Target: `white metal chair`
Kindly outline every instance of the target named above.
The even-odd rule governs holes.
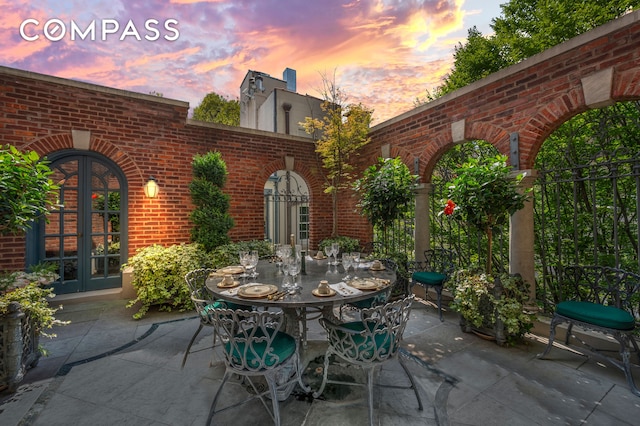
[[[282,311],[253,311],[222,309],[214,309],[210,314],[222,342],[226,371],[212,403],[207,424],[210,424],[216,413],[238,406],[256,398],[260,399],[276,425],[280,425],[279,399],[278,392],[290,390],[297,383],[306,391],[310,390],[302,381],[297,343],[293,336],[281,331],[284,325],[284,315]],[[227,381],[233,373],[241,376],[248,381],[255,394],[237,403],[229,405],[216,411],[218,400]],[[253,380],[261,375],[267,381],[268,389],[262,392]],[[270,409],[265,397],[268,393],[272,406]]]
[[[370,309],[362,309],[362,321],[335,324],[324,318],[319,321],[328,334],[328,348],[325,354],[323,379],[320,388],[312,395],[317,398],[321,395],[327,383],[367,386],[370,425],[373,425],[373,378],[375,368],[394,358],[398,359],[412,386],[404,387],[384,385],[390,387],[408,389],[413,389],[418,402],[419,410],[424,410],[418,389],[412,375],[405,364],[402,358],[397,356],[405,327],[408,320],[414,295]],[[346,362],[362,367],[367,374],[366,384],[329,380],[328,373],[330,358],[334,354]]]
[[[199,318],[199,324],[198,328],[192,337],[185,352],[180,368],[184,368],[187,358],[190,353],[192,346],[202,329],[206,326],[213,326],[209,313],[214,309],[226,308],[237,309],[250,309],[249,307],[233,304],[229,304],[220,300],[213,300],[210,292],[206,289],[205,284],[206,280],[215,269],[203,268],[188,272],[185,276],[185,280],[188,286],[190,292],[190,296]],[[217,333],[214,327],[213,338],[213,346],[215,346],[217,338]]]

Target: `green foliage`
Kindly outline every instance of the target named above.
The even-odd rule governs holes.
[[[194,156],[192,164],[194,177],[189,187],[193,204],[195,208],[189,216],[194,225],[191,231],[191,241],[201,244],[205,250],[210,251],[216,247],[229,242],[228,231],[233,227],[234,221],[228,213],[230,196],[222,192],[222,188],[226,182],[227,172],[226,166],[219,152],[208,152],[207,154]]]
[[[524,177],[521,173],[514,178],[510,176],[510,168],[506,163],[506,156],[498,155],[497,156],[484,159],[472,158],[458,169],[457,176],[449,186],[450,193],[449,198],[457,205],[452,217],[461,219],[487,236],[488,254],[486,264],[486,272],[491,275],[492,242],[493,228],[507,222],[510,215],[523,208],[528,195],[517,188]]]
[[[350,252],[354,252],[359,251],[360,245],[359,240],[351,237],[343,236],[337,236],[335,237],[329,238],[321,240],[319,244],[319,250],[324,251],[325,246],[329,246],[333,243],[338,243],[340,248],[339,253]]]
[[[377,164],[368,167],[364,172],[363,177],[357,180],[353,187],[360,198],[358,206],[363,214],[374,227],[378,226],[385,230],[396,220],[406,216],[411,210],[415,196],[414,191],[418,176],[412,175],[407,167],[400,158],[390,159],[380,158]]]
[[[457,270],[448,284],[454,298],[450,304],[450,308],[460,313],[467,323],[476,328],[486,328],[493,329],[497,319],[503,323],[508,344],[514,343],[532,328],[534,315],[524,311],[525,303],[528,299],[528,287],[521,277],[502,273],[498,278],[502,288],[500,294],[497,294],[494,277],[484,273],[482,268],[476,267]]]
[[[485,37],[474,27],[469,30],[466,42],[455,47],[453,68],[445,78],[443,84],[434,90],[433,97],[439,97],[467,85],[501,69],[516,63],[612,20],[640,6],[640,0],[576,0],[554,1],[524,0],[511,0],[501,5],[502,16],[495,18],[492,24],[492,35]]]
[[[55,334],[45,332],[44,330],[49,329],[54,325],[64,325],[68,323],[56,320],[55,314],[61,307],[56,308],[51,307],[47,299],[55,296],[51,287],[46,287],[60,277],[54,272],[56,265],[43,263],[33,266],[29,272],[18,271],[0,276],[0,316],[8,314],[11,301],[19,303],[23,312],[27,315],[33,327],[44,337],[55,337]]]
[[[40,159],[39,155],[34,151],[23,153],[17,150],[13,145],[2,145],[0,149],[0,234],[16,234],[24,232],[30,228],[33,221],[49,214],[49,209],[55,205],[55,196],[59,188],[49,177],[52,173],[45,159]]]
[[[196,107],[194,108],[193,119],[201,121],[218,123],[233,126],[239,126],[240,122],[240,105],[238,100],[230,100],[213,92],[211,92],[205,96],[201,103]]]
[[[239,252],[257,250],[259,257],[263,257],[273,255],[273,247],[271,242],[263,240],[253,240],[251,241],[235,242],[219,246],[209,253],[211,265],[216,268],[232,265],[237,265],[239,262]]]
[[[239,250],[257,250],[260,256],[272,255],[273,250],[270,242],[264,241],[247,241],[220,245],[211,251],[207,251],[199,244],[183,244],[166,247],[155,245],[149,246],[139,250],[123,267],[130,267],[134,270],[132,284],[137,292],[137,297],[127,303],[127,307],[132,307],[138,303],[142,304],[132,318],[139,319],[146,314],[151,306],[158,305],[161,310],[170,311],[176,309],[180,311],[193,309],[188,287],[184,278],[189,271],[200,268],[220,268],[226,266],[239,264]]]
[[[331,81],[323,75],[323,97],[324,101],[321,107],[325,115],[322,120],[306,117],[304,122],[300,123],[308,134],[314,135],[314,141],[316,145],[316,152],[325,171],[325,193],[331,194],[333,218],[332,236],[336,236],[338,225],[338,195],[340,190],[348,188],[353,178],[353,169],[352,160],[364,146],[370,142],[369,131],[373,111],[361,104],[346,104],[347,97],[335,83],[335,79]],[[320,137],[316,138],[319,133]]]
[[[211,259],[200,244],[183,244],[166,247],[154,245],[139,250],[123,267],[133,267],[133,277],[132,284],[137,292],[137,297],[128,303],[126,307],[133,307],[137,302],[141,304],[140,308],[132,317],[136,319],[141,319],[152,305],[159,305],[161,310],[169,311],[176,309],[181,311],[192,308],[189,291],[184,279],[186,273],[191,270],[203,267],[211,267]]]

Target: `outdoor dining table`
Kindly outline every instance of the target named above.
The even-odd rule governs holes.
[[[348,285],[349,281],[344,280],[346,274],[342,265],[331,265],[327,259],[317,259],[306,255],[304,271],[295,278],[301,288],[293,294],[288,293],[280,298],[274,299],[267,297],[243,297],[237,293],[243,285],[250,285],[254,283],[272,285],[280,291],[286,276],[275,262],[266,259],[260,260],[256,268],[257,278],[235,278],[239,283],[238,287],[230,288],[218,287],[222,277],[216,276],[208,278],[206,282],[207,287],[214,297],[237,304],[268,308],[279,308],[283,310],[286,320],[286,331],[295,337],[302,346],[306,346],[306,320],[311,319],[316,319],[321,316],[334,321],[338,320],[334,313],[334,307],[347,303],[352,303],[378,296],[382,293],[389,292],[396,279],[395,271],[385,269],[379,270],[370,269],[371,262],[364,261],[356,267],[349,270],[351,277],[355,277],[362,281],[381,283],[375,289],[359,290]],[[337,289],[334,296],[319,296],[314,294],[321,280],[327,280],[331,288]],[[315,317],[307,316],[316,313]]]

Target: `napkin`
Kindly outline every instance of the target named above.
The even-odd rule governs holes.
[[[345,283],[344,282],[340,282],[335,284],[331,284],[330,287],[336,291],[339,294],[343,296],[348,296],[357,295],[362,293],[362,291],[349,286]]]

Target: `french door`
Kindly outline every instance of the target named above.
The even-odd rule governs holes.
[[[72,151],[49,157],[53,174],[50,179],[60,184],[59,197],[60,207],[49,215],[47,223],[40,223],[37,229],[37,235],[31,239],[36,245],[34,252],[35,262],[51,262],[57,265],[60,278],[54,285],[55,294],[64,294],[122,287],[120,267],[126,260],[127,249],[126,216],[127,199],[126,182],[123,174],[116,164],[107,158],[94,153]]]

